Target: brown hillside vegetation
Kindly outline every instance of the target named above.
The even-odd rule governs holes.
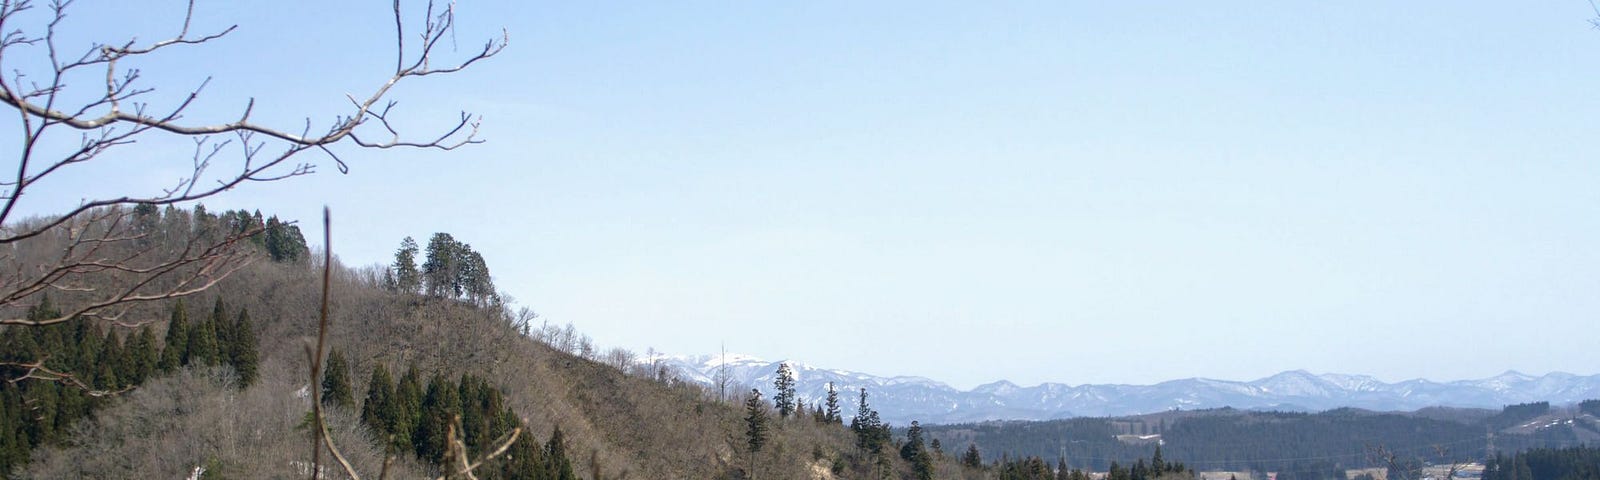
[[[578,354],[555,348],[538,339],[559,337],[519,327],[508,308],[384,289],[384,268],[334,267],[329,343],[348,359],[358,403],[352,408],[332,408],[329,424],[336,442],[361,472],[380,472],[385,454],[382,441],[360,421],[360,401],[372,369],[379,364],[396,373],[415,367],[424,378],[438,374],[450,379],[466,374],[486,379],[504,394],[505,404],[520,415],[537,442],[545,442],[560,427],[576,474],[583,479],[751,478],[742,397],[718,403],[716,393],[663,372],[639,368],[620,369],[603,362],[587,341],[552,340]],[[190,305],[209,305],[219,297],[231,307],[247,309],[254,320],[261,356],[259,380],[240,391],[232,371],[224,367],[187,367],[122,394],[88,420],[79,423],[64,444],[37,449],[21,478],[181,478],[202,469],[214,478],[301,478],[309,473],[310,449],[307,345],[315,335],[320,294],[318,256],[309,261],[254,261],[207,292],[190,298]],[[773,415],[770,438],[754,459],[754,479],[866,478],[887,468],[892,477],[914,478],[906,461],[875,462],[858,449],[848,427]],[[390,473],[397,479],[439,475],[435,466],[399,452]],[[144,323],[165,330],[164,312],[152,307]],[[953,460],[940,464],[941,478],[962,478]],[[323,470],[337,479],[341,474],[324,463]]]

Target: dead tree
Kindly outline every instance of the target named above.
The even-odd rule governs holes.
[[[0,328],[38,327],[81,318],[134,327],[152,320],[128,314],[139,306],[205,291],[253,260],[255,252],[243,244],[259,227],[220,233],[197,231],[185,238],[152,241],[135,220],[136,209],[196,202],[248,183],[273,182],[313,173],[317,157],[334,163],[341,173],[349,170],[339,150],[401,148],[451,150],[478,142],[479,118],[463,111],[450,127],[416,138],[401,134],[391,120],[396,102],[388,97],[393,86],[420,77],[458,72],[503,50],[508,38],[504,33],[459,58],[437,58],[436,46],[454,30],[454,6],[439,8],[429,1],[419,20],[407,21],[398,0],[393,3],[395,68],[377,80],[368,93],[347,95],[348,109],[344,114],[319,121],[307,118],[303,126],[282,129],[253,121],[254,98],[240,107],[235,121],[212,124],[188,124],[183,114],[203,98],[209,77],[170,105],[147,100],[156,87],[140,84],[140,71],[118,65],[125,60],[167,54],[224,40],[238,25],[214,29],[193,25],[195,3],[190,0],[173,37],[158,41],[118,40],[81,46],[67,45],[57,35],[73,0],[52,0],[42,7],[29,0],[0,0],[0,104],[10,107],[21,141],[0,143],[14,161],[10,174],[0,174]],[[64,207],[62,213],[42,218],[18,219],[18,202],[64,172],[93,172],[121,156],[138,151],[136,142],[164,138],[188,138],[193,143],[193,156],[179,161],[187,174],[171,184],[146,191],[117,192]],[[51,318],[29,318],[24,311],[47,294],[65,309]],[[72,372],[51,372],[30,377],[70,381]]]

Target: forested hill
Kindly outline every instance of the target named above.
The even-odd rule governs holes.
[[[1198,470],[1317,471],[1371,467],[1372,448],[1380,447],[1406,457],[1435,461],[1447,460],[1480,461],[1492,452],[1509,452],[1538,447],[1563,447],[1600,442],[1600,402],[1590,401],[1572,407],[1554,407],[1544,402],[1508,406],[1500,410],[1430,408],[1408,413],[1381,413],[1348,408],[1315,413],[1256,412],[1226,409],[1169,412],[1137,416],[1026,422],[992,422],[924,427],[931,436],[949,445],[976,444],[986,458],[1038,456],[1047,459],[1064,458],[1069,465],[1103,470],[1113,461],[1127,462],[1150,455],[1159,444],[1169,458],[1180,459]],[[1443,459],[1435,449],[1441,447],[1446,451]]]
[[[319,330],[321,256],[308,250],[298,228],[252,212],[139,211],[137,226],[154,242],[127,248],[183,250],[184,239],[256,229],[264,232],[243,245],[256,259],[201,293],[137,306],[114,323],[84,318],[47,326],[0,326],[7,365],[0,400],[0,478],[183,478],[201,472],[208,478],[290,478],[306,476],[312,463],[310,391],[322,393],[333,440],[356,469],[374,477],[387,467],[391,478],[431,477],[462,457],[451,450],[449,439],[461,440],[467,458],[479,458],[518,427],[523,433],[504,457],[479,471],[479,478],[745,478],[754,470],[760,478],[857,477],[873,471],[911,471],[905,460],[877,458],[856,447],[855,435],[838,421],[826,423],[772,415],[759,450],[749,448],[747,416],[772,408],[762,401],[747,409],[742,395],[724,399],[662,371],[615,368],[573,330],[540,332],[528,327],[531,314],[511,312],[489,283],[488,263],[465,243],[444,234],[433,235],[426,246],[403,241],[394,265],[355,268],[333,265],[326,375],[313,382],[306,356]],[[70,294],[33,306],[33,318],[50,318],[72,308]],[[41,359],[57,378],[18,366]],[[35,243],[28,248],[48,252],[53,245]],[[65,237],[45,235],[35,242],[53,242]]]

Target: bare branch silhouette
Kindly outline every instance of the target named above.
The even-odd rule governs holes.
[[[437,9],[431,0],[412,26],[421,30],[416,37],[406,35],[407,17],[399,0],[393,2],[396,66],[362,95],[348,94],[349,109],[325,121],[307,118],[302,125],[270,126],[251,119],[258,101],[251,97],[233,121],[213,124],[189,123],[184,115],[203,99],[210,77],[164,106],[145,97],[157,88],[141,83],[140,70],[124,67],[128,60],[158,56],[214,43],[229,37],[239,26],[196,26],[196,1],[188,1],[175,35],[152,42],[131,39],[93,42],[83,47],[70,46],[59,34],[75,1],[0,0],[0,73],[0,104],[13,110],[20,142],[4,142],[15,164],[0,180],[0,326],[39,327],[81,318],[134,327],[154,320],[127,315],[140,305],[196,294],[212,287],[259,256],[246,241],[263,233],[259,227],[209,233],[198,228],[184,238],[152,239],[150,230],[137,224],[139,210],[205,200],[247,183],[273,182],[314,173],[317,167],[303,154],[323,154],[342,172],[349,171],[337,148],[404,148],[450,150],[483,141],[477,136],[481,118],[465,112],[443,131],[412,137],[395,126],[397,101],[387,97],[396,85],[416,77],[453,73],[500,53],[509,42],[506,32],[459,58],[440,58],[435,49],[440,39],[455,32],[454,8]],[[137,152],[136,142],[161,138],[190,138],[194,143],[182,176],[164,186],[88,197],[45,218],[17,219],[23,200],[44,191],[46,181],[70,173],[98,172],[123,155]],[[47,318],[29,318],[22,313],[47,294],[62,299],[63,313]],[[42,373],[29,379],[72,378]]]

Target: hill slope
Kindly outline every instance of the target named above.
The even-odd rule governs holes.
[[[566,449],[582,478],[723,478],[743,476],[752,463],[762,478],[813,478],[819,467],[826,474],[837,462],[842,473],[867,466],[854,454],[849,430],[808,421],[774,421],[768,446],[753,459],[744,452],[743,405],[719,403],[696,384],[669,377],[636,377],[593,360],[551,348],[524,335],[502,308],[476,306],[473,302],[390,291],[383,288],[381,269],[334,268],[329,343],[349,360],[357,399],[367,390],[367,373],[380,364],[396,372],[415,366],[425,378],[435,374],[450,378],[468,374],[486,379],[503,394],[506,406],[520,415],[537,442],[547,442],[558,427],[564,433]],[[186,367],[171,375],[153,379],[111,401],[93,420],[80,422],[65,443],[35,449],[32,463],[17,475],[24,478],[181,478],[202,469],[228,476],[287,478],[307,474],[311,450],[304,424],[309,407],[306,344],[314,336],[320,289],[316,262],[255,262],[206,292],[190,298],[190,304],[206,305],[220,297],[233,307],[248,309],[255,322],[261,358],[259,380],[244,390],[236,389],[232,371],[223,367]],[[376,434],[359,421],[360,404],[329,412],[336,441],[361,471],[379,472],[384,451]],[[393,468],[400,479],[429,475],[436,467],[401,454]],[[155,317],[152,327],[165,330],[165,317]],[[161,315],[154,308],[138,315]]]

